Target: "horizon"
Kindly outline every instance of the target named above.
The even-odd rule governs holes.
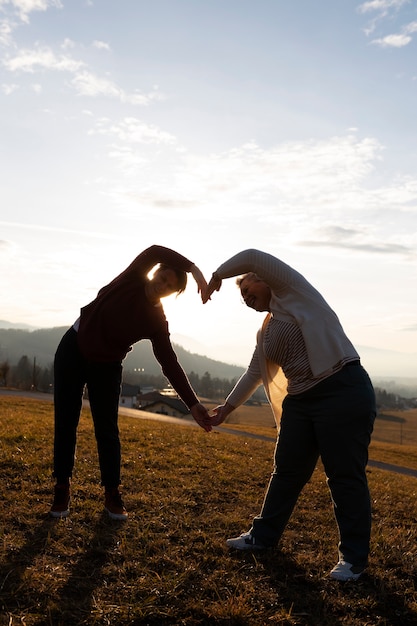
[[[356,347],[361,357],[361,362],[372,378],[377,379],[389,378],[417,380],[417,358],[417,353],[407,355],[410,361],[401,352],[368,346],[361,346],[357,345]],[[242,354],[242,362],[226,360],[220,357],[207,346],[194,338],[184,335],[176,335],[174,332],[171,337],[172,342],[192,354],[218,361],[225,364],[242,368],[246,368],[249,363],[251,353],[247,362],[243,362],[244,352]],[[51,330],[54,328],[66,328],[66,326],[46,327],[32,327],[26,324],[15,323],[5,320],[0,320],[0,329],[25,330],[28,332],[34,332],[38,330]],[[390,365],[385,369],[381,363],[381,359],[384,355]],[[409,373],[412,371],[416,372],[414,376]]]

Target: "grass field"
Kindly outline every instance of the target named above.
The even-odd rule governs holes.
[[[120,424],[123,447],[123,488],[130,517],[126,523],[112,522],[103,515],[102,490],[99,485],[96,452],[89,410],[82,412],[70,518],[55,521],[47,517],[51,497],[52,403],[0,396],[0,456],[2,485],[0,492],[0,626],[89,625],[246,625],[325,626],[404,626],[417,624],[417,498],[417,479],[370,468],[368,475],[373,503],[372,555],[369,569],[358,582],[342,584],[329,580],[326,575],[337,559],[337,534],[323,473],[319,466],[302,494],[279,547],[265,554],[229,553],[223,541],[249,528],[253,515],[259,512],[272,464],[274,443],[222,432],[207,434],[200,429],[121,415]],[[371,458],[417,468],[417,447],[373,441]],[[243,423],[229,425],[238,430],[254,430],[274,436],[273,425],[253,424]]]

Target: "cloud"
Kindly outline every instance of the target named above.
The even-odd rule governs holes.
[[[148,161],[149,169],[165,171],[167,204],[172,205],[174,198],[178,198],[178,204],[184,206],[184,199],[191,199],[199,205],[220,205],[238,204],[242,209],[246,206],[256,207],[258,215],[263,206],[274,212],[299,211],[308,206],[311,212],[322,210],[323,196],[336,207],[352,198],[350,206],[362,208],[353,197],[358,186],[374,169],[383,149],[379,143],[371,138],[358,139],[352,134],[345,137],[333,137],[326,141],[288,142],[268,149],[263,149],[255,143],[248,143],[223,153],[203,155],[190,154],[171,134],[131,116],[116,124],[106,119],[100,120],[90,132],[110,137],[109,153],[113,159],[120,158],[120,166],[125,170],[130,158],[134,177],[132,187],[139,186],[141,195],[152,186],[154,177],[144,170],[141,178],[135,168],[139,156],[142,166]],[[156,149],[161,143],[166,147],[162,156]],[[159,206],[164,192],[158,189]]]
[[[155,88],[148,93],[141,93],[137,91],[130,93],[121,88],[111,80],[98,76],[89,70],[83,61],[75,59],[67,54],[56,54],[50,47],[40,46],[32,49],[23,49],[16,54],[7,56],[2,62],[3,66],[10,72],[16,73],[21,72],[33,74],[40,71],[66,72],[72,75],[71,85],[79,96],[92,97],[106,97],[116,99],[123,103],[142,106],[148,106],[152,101],[164,99],[163,95]],[[65,40],[63,47],[67,50],[70,46],[70,40]]]
[[[138,119],[133,117],[126,117],[118,123],[113,123],[109,120],[105,118],[98,120],[94,129],[90,131],[90,134],[99,134],[114,138],[126,144],[145,144],[172,145],[176,144],[176,138],[171,134],[158,128],[157,126],[145,123]]]
[[[378,167],[384,148],[373,138],[359,138],[353,134],[316,141],[288,142],[265,149],[252,142],[228,151],[203,155],[190,153],[173,137],[134,118],[126,118],[116,124],[107,119],[100,120],[92,131],[109,140],[108,155],[119,165],[100,184],[101,191],[114,202],[121,214],[139,220],[148,213],[163,219],[174,210],[177,218],[191,224],[205,215],[218,222],[220,228],[232,220],[242,223],[257,216],[252,230],[284,234],[288,245],[346,250],[365,254],[403,257],[407,262],[414,257],[417,244],[417,234],[410,227],[410,221],[416,213],[417,199],[417,178],[405,177],[387,181],[379,176]],[[159,150],[159,142],[167,140],[163,150]]]
[[[387,15],[390,10],[399,10],[405,5],[409,3],[409,0],[370,0],[363,3],[358,7],[358,11],[362,13],[367,13],[375,11],[383,15]]]
[[[339,241],[301,241],[297,244],[304,247],[328,247],[340,249],[346,249],[354,251],[359,251],[368,253],[389,254],[389,255],[396,254],[405,255],[407,256],[414,255],[414,250],[402,245],[380,242],[382,243],[350,243]]]
[[[356,228],[347,228],[336,225],[330,225],[322,228],[316,231],[317,238],[313,240],[308,240],[298,241],[297,245],[304,247],[321,247],[343,249],[374,254],[414,256],[414,247],[399,243],[393,242],[380,241],[377,235],[368,228],[364,227]]]
[[[39,11],[45,11],[51,8],[63,9],[63,5],[62,0],[0,0],[0,7],[4,10],[10,9],[13,14],[17,15],[22,22],[29,23],[29,16],[32,12]]]
[[[109,44],[105,42],[97,40],[95,40],[94,42],[93,40],[92,46],[97,49],[102,50],[110,51],[111,49]]]
[[[131,93],[126,92],[112,81],[105,78],[102,78],[87,70],[84,70],[80,72],[76,72],[71,82],[72,85],[79,95],[92,97],[101,96],[118,99],[120,102],[135,105],[147,106],[154,100],[162,98],[162,96],[156,91],[145,94],[137,92]]]
[[[71,39],[66,37],[61,45],[61,48],[65,50],[75,48],[75,42]]]
[[[417,332],[417,323],[413,324],[409,325],[411,326],[405,327],[401,330],[408,332]]]
[[[412,40],[411,34],[417,33],[417,21],[413,21],[403,27],[401,33],[388,35],[382,38],[376,39],[371,42],[382,47],[394,47],[398,48],[403,47],[409,44]]]
[[[409,4],[410,0],[370,0],[359,5],[357,9],[359,13],[368,15],[372,14],[373,16],[364,30],[365,34],[368,36],[375,32],[378,24],[383,22],[387,19],[391,19],[392,14],[398,14],[403,7]],[[384,47],[402,47],[408,44],[407,33],[405,26],[403,32],[396,34],[392,34],[375,39],[372,43]]]
[[[11,23],[5,19],[4,21],[0,22],[0,45],[7,47],[11,45],[12,43],[12,38],[13,28],[12,23]]]
[[[34,73],[39,70],[43,70],[64,71],[73,73],[77,71],[85,65],[82,61],[77,61],[68,56],[64,55],[57,56],[51,48],[45,46],[32,49],[23,49],[16,55],[6,57],[3,61],[3,65],[9,72],[19,72]]]
[[[378,45],[382,47],[387,47],[400,48],[405,46],[409,44],[413,39],[408,35],[402,34],[396,34],[398,35],[392,34],[394,35],[389,35],[385,37],[373,40],[371,43],[375,45]]]
[[[2,84],[1,87],[2,92],[7,96],[10,95],[16,91],[19,87],[18,85],[13,83],[14,84]]]

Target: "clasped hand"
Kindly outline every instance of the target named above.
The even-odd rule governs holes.
[[[213,427],[217,426],[224,422],[227,417],[235,408],[227,402],[223,405],[219,405],[213,409],[213,413],[211,416],[205,407],[200,403],[195,404],[190,410],[191,413],[195,421],[207,432],[211,432]]]
[[[208,285],[203,274],[199,268],[194,264],[190,270],[193,276],[193,277],[197,284],[198,289],[198,293],[200,293],[202,302],[204,304],[211,299],[211,296],[214,291],[219,291],[222,283],[222,280],[218,277],[216,273],[214,272]]]
[[[208,285],[207,286],[205,294],[201,294],[203,304],[204,304],[209,300],[211,299],[211,295],[212,295],[214,291],[219,291],[221,287],[222,281],[220,277],[215,273],[213,273],[213,274]]]

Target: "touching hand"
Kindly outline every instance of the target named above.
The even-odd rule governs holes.
[[[222,281],[220,277],[214,272],[209,283],[207,287],[205,300],[204,298],[202,303],[206,303],[209,300],[211,296],[214,291],[219,291],[221,287]]]
[[[213,410],[214,415],[210,416],[212,426],[217,426],[224,422],[228,415],[233,411],[235,407],[230,404],[226,402],[224,405],[217,406]]]
[[[190,411],[194,419],[206,432],[210,432],[212,429],[211,419],[206,408],[200,403],[197,403],[190,408]]]

